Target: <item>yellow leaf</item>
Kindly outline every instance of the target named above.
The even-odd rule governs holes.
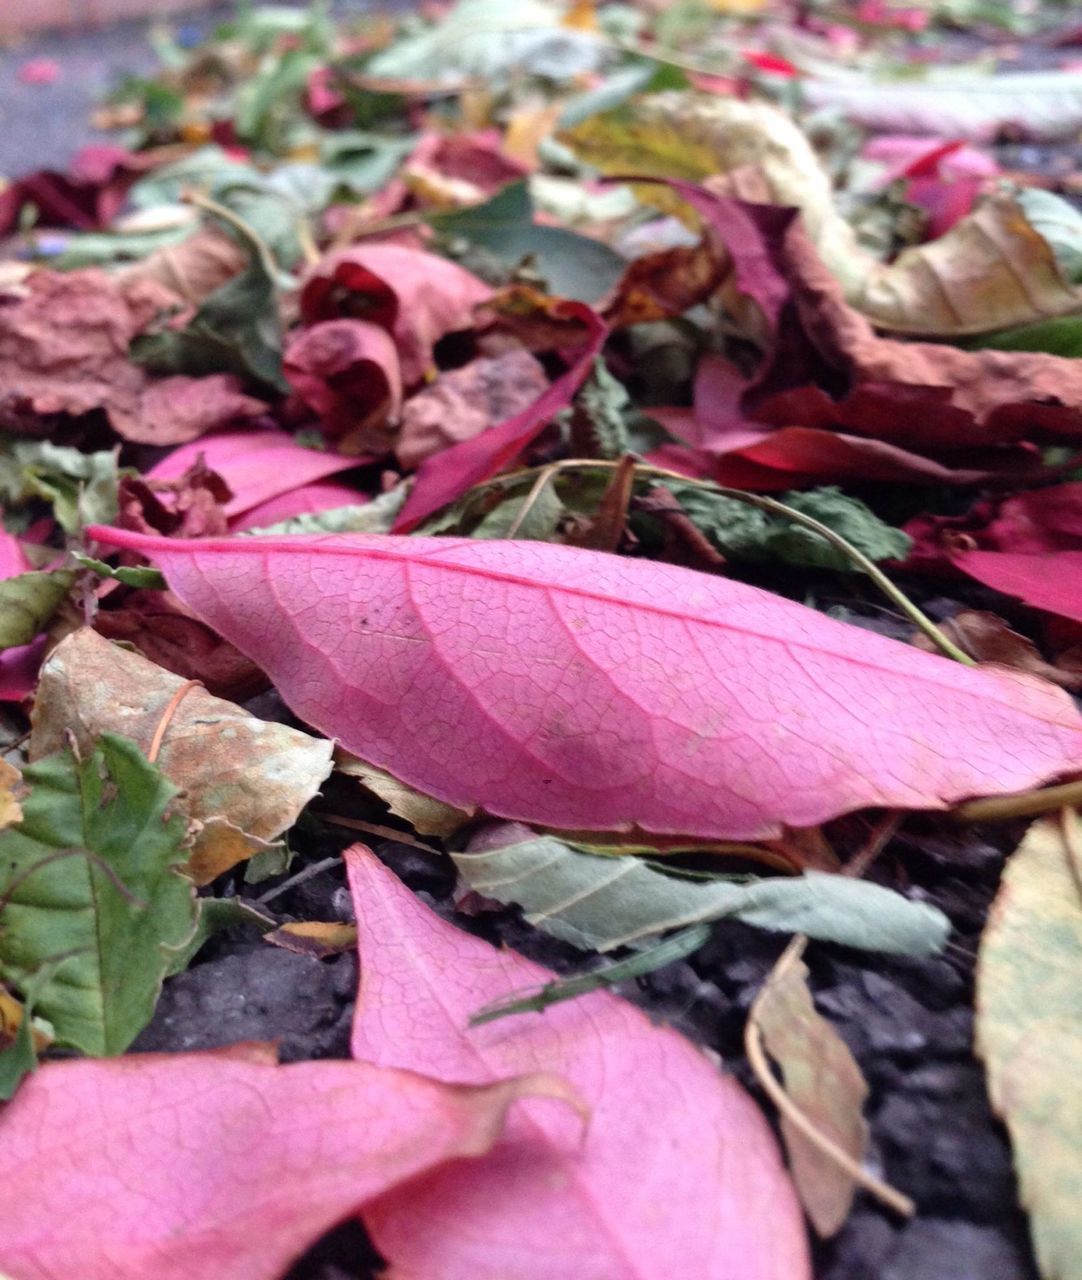
[[[20,799],[24,791],[22,776],[17,768],[0,758],[0,830],[23,820]]]
[[[861,247],[851,226],[835,207],[831,181],[803,132],[785,112],[763,103],[672,93],[647,96],[631,106],[591,118],[561,136],[579,155],[608,174],[636,174],[704,181],[715,190],[753,200],[798,207],[820,257],[841,283],[847,301],[883,330],[925,336],[960,336],[1016,326],[1082,309],[1082,293],[1065,279],[1050,246],[1027,220],[1020,205],[1007,193],[988,198],[938,240],[903,251],[893,263],[883,263]],[[639,198],[657,203],[645,189]]]
[[[778,966],[754,1006],[751,1015],[760,1028],[767,1051],[781,1067],[787,1094],[818,1130],[859,1163],[866,1153],[868,1131],[862,1112],[868,1089],[857,1063],[839,1034],[815,1009],[807,983],[807,967],[800,960]],[[855,1190],[854,1178],[817,1147],[782,1113],[781,1127],[795,1184],[802,1203],[817,1233],[824,1238],[835,1234],[847,1218]]]
[[[352,923],[309,921],[285,923],[278,928],[263,935],[263,941],[297,953],[322,958],[354,949],[357,943],[357,925]]]
[[[340,748],[335,754],[335,769],[359,780],[362,785],[387,804],[392,813],[410,823],[418,833],[443,838],[451,835],[467,822],[473,814],[421,793],[383,770],[368,764]]]
[[[589,32],[595,32],[599,30],[599,25],[594,0],[574,0],[562,18],[561,25],[572,29]]]
[[[990,1098],[1009,1129],[1023,1202],[1030,1213],[1031,1229],[1041,1274],[1049,1280],[1082,1280],[1082,893],[1082,831],[1076,811],[1066,809],[1060,817],[1037,821],[1009,860],[980,945],[978,966],[976,1044],[986,1065]]]

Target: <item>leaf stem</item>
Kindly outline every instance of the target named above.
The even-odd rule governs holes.
[[[829,526],[773,498],[693,479],[676,472],[640,463],[636,465],[636,474],[676,480],[763,510],[801,526],[818,535],[840,552],[868,577],[909,620],[933,642],[943,655],[966,666],[977,666],[975,660],[954,643],[872,560]],[[557,472],[573,468],[595,468],[614,469],[620,461],[588,459],[567,459],[546,465],[542,473],[546,480]],[[500,478],[505,481],[513,476],[522,477],[522,470]]]

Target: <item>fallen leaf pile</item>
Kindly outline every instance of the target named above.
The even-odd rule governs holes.
[[[1074,35],[1041,6],[1002,6],[1001,23],[1041,42],[1048,68],[997,72],[962,59],[967,22],[987,46],[989,18],[948,3],[791,6],[782,0],[670,5],[461,0],[438,13],[334,23],[320,10],[253,9],[196,47],[171,46],[158,76],[125,82],[96,117],[128,143],[84,149],[68,171],[19,175],[0,190],[0,1091],[0,1275],[6,1280],[279,1280],[333,1229],[403,1280],[811,1280],[822,1273],[808,1237],[834,1238],[866,1196],[905,1216],[920,1189],[887,1183],[863,1108],[879,1089],[818,997],[823,963],[874,977],[879,957],[950,957],[954,890],[929,889],[904,853],[915,841],[962,848],[974,822],[1037,817],[1007,866],[980,945],[975,1034],[993,1105],[1008,1126],[1042,1280],[1082,1280],[1078,1076],[1082,1063],[1082,714],[1071,694],[1082,688],[1082,225],[1080,172],[1018,157],[1082,126]],[[334,966],[354,1007],[347,1061],[298,1061],[297,1045],[167,1038],[167,995],[240,945],[265,965]],[[637,982],[677,966],[702,978],[747,947],[759,993],[717,1017],[745,1040],[740,1062],[724,1061],[674,1005],[652,1010]],[[778,1113],[785,1153],[737,1071],[747,1069]]]

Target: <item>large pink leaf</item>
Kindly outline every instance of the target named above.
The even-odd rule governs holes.
[[[302,486],[258,504],[230,522],[231,529],[238,531],[264,527],[301,516],[369,502],[370,496],[346,484],[332,480],[321,480]]]
[[[300,445],[287,433],[275,430],[232,432],[209,436],[175,449],[146,473],[150,480],[177,480],[186,473],[202,454],[207,467],[225,480],[234,496],[224,508],[231,521],[259,505],[311,483],[356,466],[365,459],[310,449]]]
[[[274,1280],[321,1234],[383,1192],[447,1162],[481,1154],[492,1146],[516,1097],[553,1090],[558,1082],[510,1080],[480,1089],[456,1088],[413,1074],[361,1063],[316,1062],[280,1067],[249,1052],[242,1054],[133,1055],[117,1059],[51,1063],[30,1076],[0,1115],[0,1185],[4,1186],[0,1272],[20,1280],[207,1280]]]
[[[978,581],[1003,593],[1020,599],[1030,606],[1082,623],[1082,551],[1059,551],[1047,553],[1021,554],[978,550],[958,553],[951,557],[953,563]]]
[[[181,540],[97,527],[89,533],[105,544],[142,552],[164,571],[171,589],[196,615],[265,669],[295,713],[360,756],[424,791],[459,807],[565,828],[607,829],[636,824],[648,830],[735,839],[774,836],[782,823],[805,827],[863,806],[936,807],[973,795],[1022,789],[1082,764],[1082,720],[1062,690],[997,673],[969,669],[845,624],[751,586],[670,565],[539,543],[362,535]]]
[[[591,1110],[584,1136],[569,1115],[547,1103],[526,1103],[510,1118],[503,1138],[489,1154],[466,1169],[438,1171],[368,1206],[364,1219],[396,1277],[434,1280],[624,1280],[675,1275],[713,1280],[804,1280],[810,1272],[799,1211],[766,1123],[742,1089],[674,1030],[651,1025],[642,1013],[612,995],[598,993],[533,1015],[467,1029],[468,1017],[486,1003],[555,978],[553,973],[452,927],[424,906],[361,845],[345,854],[359,927],[362,977],[352,1041],[353,1055],[463,1083],[485,1083],[519,1071],[552,1071],[568,1081]]]
[[[408,533],[441,508],[455,500],[474,486],[492,477],[510,463],[534,440],[557,413],[566,408],[589,373],[606,339],[607,329],[601,317],[584,303],[568,302],[558,304],[560,318],[579,318],[586,324],[587,337],[568,370],[527,408],[476,436],[424,460],[418,472],[414,486],[394,527],[395,533]]]

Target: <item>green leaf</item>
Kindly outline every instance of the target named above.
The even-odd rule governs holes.
[[[239,236],[250,257],[245,269],[206,297],[187,326],[137,336],[131,347],[132,358],[157,373],[200,376],[228,371],[283,393],[289,389],[282,373],[282,325],[278,310],[278,284],[276,267],[264,243],[242,220],[223,220],[230,231]]]
[[[628,419],[633,410],[630,398],[624,385],[610,373],[603,359],[599,357],[595,360],[593,370],[576,397],[573,410],[572,431],[578,453],[589,445],[589,455],[605,459],[618,459],[629,450]]]
[[[776,558],[792,565],[855,572],[852,562],[816,533],[715,492],[707,486],[665,480],[665,484],[692,520],[726,558],[757,562]],[[830,527],[873,561],[905,558],[911,544],[906,533],[883,522],[861,501],[832,486],[782,495],[782,502]]]
[[[541,488],[533,500],[530,493],[509,497],[481,519],[469,535],[476,538],[506,538],[512,535],[518,539],[548,541],[552,539],[561,520],[567,513],[567,509],[557,495],[551,480]]]
[[[1082,358],[1082,316],[1069,315],[1054,318],[984,336],[964,345],[977,349],[986,348],[1010,351],[1030,351],[1043,352],[1068,358]]]
[[[215,934],[230,928],[246,926],[253,926],[263,934],[277,927],[278,920],[273,916],[261,910],[258,905],[246,899],[234,897],[228,898],[201,897],[196,899],[196,920],[194,933],[185,945],[172,953],[165,976],[171,976],[184,971],[202,948]]]
[[[484,249],[509,266],[515,266],[527,258],[534,257],[552,293],[571,299],[593,302],[611,289],[623,273],[626,264],[618,254],[600,242],[561,228],[537,225],[533,221],[534,209],[527,182],[523,180],[508,185],[486,202],[465,209],[427,215],[427,222],[442,236],[463,238]]]
[[[337,187],[354,196],[361,197],[371,194],[383,187],[395,174],[402,161],[416,146],[417,136],[393,137],[366,131],[356,130],[329,134],[321,144],[320,153],[321,165],[333,178]]]
[[[106,562],[87,555],[76,552],[72,555],[81,567],[88,569],[106,579],[111,579],[134,588],[162,590],[166,589],[166,582],[160,571],[148,566],[111,566]]]
[[[457,867],[470,888],[502,902],[522,905],[526,921],[582,949],[605,951],[637,943],[670,929],[726,918],[857,947],[900,954],[931,954],[942,948],[951,927],[943,913],[874,884],[808,870],[800,877],[753,880],[745,883],[716,879],[686,878],[628,856],[593,856],[552,836],[538,836],[496,849],[452,854]]]
[[[399,485],[367,503],[360,503],[297,516],[268,526],[243,531],[240,536],[273,536],[304,533],[388,533],[404,503],[408,491],[405,486]]]
[[[55,973],[37,994],[37,1011],[53,1024],[57,1042],[99,1057],[123,1052],[152,1016],[162,980],[177,949],[186,946],[197,924],[193,884],[178,872],[188,857],[185,819],[168,811],[177,791],[128,739],[104,733],[91,755],[80,762],[68,748],[25,768],[24,779],[31,791],[23,803],[23,821],[0,832],[0,977],[24,992],[44,965],[56,964]]]
[[[73,570],[30,571],[0,582],[0,650],[31,643],[38,636],[69,592],[74,582],[75,574]]]
[[[118,466],[116,449],[85,454],[76,448],[58,446],[48,441],[13,440],[0,436],[0,502],[9,506],[25,503],[35,497],[51,502],[56,520],[67,533],[74,533],[90,523],[112,523],[117,513]]]
[[[1041,1274],[1049,1280],[1080,1280],[1082,1273],[1082,1119],[1082,979],[1082,842],[1077,815],[1072,811],[1034,823],[1008,863],[981,942],[978,961],[976,1044],[986,1066],[991,1103],[1007,1124]]]

